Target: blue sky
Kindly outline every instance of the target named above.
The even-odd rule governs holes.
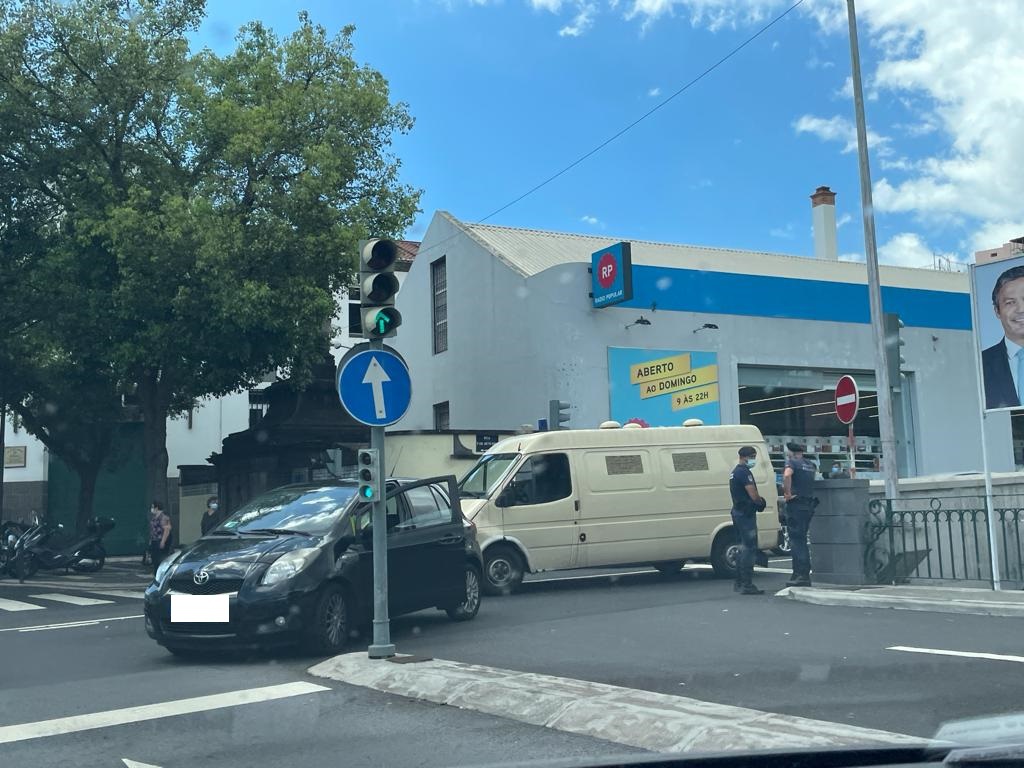
[[[792,4],[775,0],[347,0],[343,2],[275,0],[209,0],[208,18],[194,42],[226,53],[240,24],[257,17],[282,35],[294,30],[299,9],[332,31],[354,23],[357,59],[385,73],[395,98],[407,102],[417,125],[394,143],[406,183],[423,189],[422,214],[406,236],[418,240],[436,208],[476,222],[585,153],[679,88]],[[488,221],[495,224],[798,254],[813,253],[809,194],[820,184],[838,192],[839,252],[851,260],[864,250],[849,80],[850,64],[844,1],[806,0],[803,5],[713,73],[583,164]],[[971,0],[863,0],[858,4],[876,197],[878,240],[882,262],[931,267],[933,254],[973,261],[973,251],[1024,234],[1024,59],[1018,51],[1024,30],[1019,0],[994,0],[980,19]]]

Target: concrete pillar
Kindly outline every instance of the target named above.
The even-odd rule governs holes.
[[[866,525],[868,521],[869,481],[850,479],[816,480],[814,493],[820,501],[810,527],[811,545],[812,579],[815,583],[829,584],[857,585],[871,583],[865,572],[864,558],[866,542]]]

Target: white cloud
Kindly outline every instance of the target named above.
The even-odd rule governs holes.
[[[557,13],[561,10],[564,0],[529,0],[530,5],[536,10],[545,10],[553,13]]]
[[[955,254],[947,253],[941,253],[927,244],[917,233],[905,232],[896,235],[886,242],[878,247],[878,255],[879,263],[897,266],[931,268],[936,264],[936,257],[955,258]]]
[[[852,222],[852,215],[849,213],[844,213],[837,218],[836,225],[837,229],[842,227]]]
[[[583,215],[580,220],[584,223],[591,226],[603,226],[603,224],[597,217],[590,215]]]
[[[661,95],[661,91],[660,87],[654,87],[649,89],[647,93],[648,96],[653,98],[657,97]]]
[[[813,54],[810,59],[807,60],[806,67],[813,70],[820,69],[829,69],[835,67],[835,62],[830,60],[823,60],[819,58],[817,54]]]
[[[792,223],[788,223],[783,227],[778,227],[772,228],[769,232],[770,236],[783,239],[793,239],[794,235],[794,227]]]
[[[578,11],[572,22],[568,25],[559,30],[559,36],[579,37],[589,30],[593,25],[597,9],[595,3],[585,2],[581,2],[578,6]]]
[[[830,118],[824,118],[812,115],[803,115],[794,122],[793,127],[797,133],[810,133],[825,141],[837,141],[844,144],[842,152],[849,153],[857,150],[857,142],[856,129],[852,121],[840,115],[836,115]],[[880,156],[891,154],[890,139],[868,130],[868,144],[870,149]]]
[[[777,50],[780,46],[780,42],[778,40],[774,40],[771,45],[771,49],[773,50]]]

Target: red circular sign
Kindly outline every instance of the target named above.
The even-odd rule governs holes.
[[[859,405],[859,391],[855,381],[850,375],[843,375],[836,384],[835,397],[835,408],[838,419],[845,424],[849,424],[853,422],[857,414]]]
[[[617,272],[617,263],[613,254],[609,252],[602,255],[598,264],[598,273],[597,278],[599,283],[602,288],[607,289],[611,287],[615,280]]]

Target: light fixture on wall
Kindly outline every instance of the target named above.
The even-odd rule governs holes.
[[[625,328],[627,330],[631,327],[635,325],[650,326],[652,323],[642,315],[632,323],[626,325]]]
[[[718,330],[719,328],[716,324],[710,323],[706,323],[701,326],[693,330],[694,335],[695,334],[702,330]]]

